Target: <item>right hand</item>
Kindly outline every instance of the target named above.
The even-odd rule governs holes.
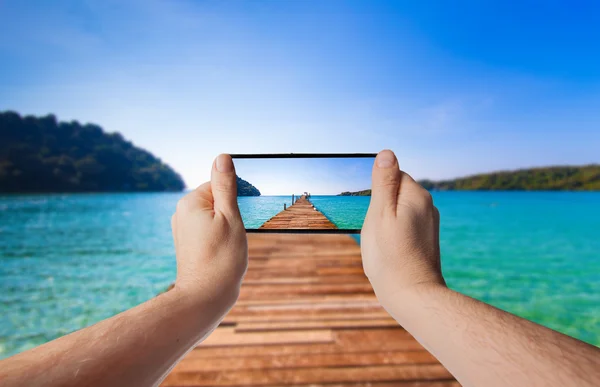
[[[372,285],[378,299],[385,309],[407,292],[420,291],[427,287],[446,287],[441,271],[439,241],[439,213],[433,202],[431,194],[417,183],[407,174],[400,170],[397,159],[392,151],[384,150],[377,155],[372,174],[372,195],[370,204],[361,233],[361,247],[364,270]]]

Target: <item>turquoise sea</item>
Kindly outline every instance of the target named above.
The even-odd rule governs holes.
[[[320,211],[341,229],[360,229],[367,211],[370,200],[370,197],[347,196],[311,196],[310,200],[315,206]],[[283,210],[284,203],[289,207],[292,203],[292,196],[261,196],[259,197],[239,197],[238,202],[243,221],[246,228],[251,229],[258,228],[266,221]]]
[[[100,194],[9,196],[0,197],[0,358],[6,357],[94,323],[147,300],[165,289],[175,279],[175,261],[170,229],[170,217],[181,194],[162,193],[158,194]],[[600,193],[543,192],[539,193],[509,192],[438,192],[433,195],[441,214],[441,242],[444,273],[451,287],[501,308],[594,344],[600,346]],[[339,227],[351,227],[361,222],[369,198],[351,197],[313,197],[313,203]],[[265,220],[282,209],[282,200],[258,197],[239,201],[244,218],[258,211]]]

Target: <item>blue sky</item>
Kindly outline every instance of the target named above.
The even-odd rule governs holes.
[[[375,152],[386,147],[395,150],[403,168],[417,178],[446,178],[500,169],[561,164],[579,164],[600,162],[600,6],[591,2],[510,2],[468,1],[464,2],[370,1],[99,1],[32,1],[2,0],[0,10],[0,110],[12,109],[25,114],[55,113],[59,119],[98,123],[109,131],[120,131],[135,143],[150,150],[181,172],[190,187],[208,179],[211,161],[218,153],[335,152]]]
[[[342,192],[363,190],[371,187],[371,174],[374,158],[301,158],[291,159],[287,158],[269,159],[234,159],[237,174],[260,190],[261,195],[282,195],[301,194],[306,191],[313,195],[336,195]]]

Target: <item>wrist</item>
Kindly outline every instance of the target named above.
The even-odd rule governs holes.
[[[386,310],[399,324],[403,325],[408,324],[411,318],[419,315],[431,305],[437,302],[440,298],[444,298],[451,291],[444,283],[432,282],[425,282],[404,286],[399,286],[393,283],[390,288],[384,291],[382,295],[377,293],[378,300]]]
[[[181,339],[183,343],[194,343],[199,341],[211,332],[220,322],[223,316],[216,311],[209,299],[205,299],[191,294],[185,290],[175,286],[173,288],[157,297],[149,306],[152,312],[160,315],[162,320],[177,332],[177,337]]]
[[[239,294],[239,287],[235,289],[226,288],[222,289],[214,289],[210,287],[184,286],[176,282],[173,288],[167,294],[171,293],[171,302],[179,304],[181,310],[185,311],[187,319],[197,317],[205,321],[214,321],[217,325],[236,302]]]

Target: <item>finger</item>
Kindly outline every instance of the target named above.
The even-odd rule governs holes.
[[[177,241],[178,241],[176,225],[177,219],[177,214],[176,212],[172,215],[171,222],[172,234],[174,242],[174,244],[176,252],[177,254]]]
[[[437,241],[436,248],[436,254],[440,259],[438,259],[437,263],[437,267],[440,273],[442,272],[441,264],[440,250],[439,245],[439,234],[440,218],[440,214],[438,209],[434,205],[433,210],[434,223],[435,235],[435,241]]]
[[[433,206],[433,215],[435,238],[434,240],[439,241],[440,216],[439,211],[437,208],[438,207]],[[439,247],[439,242],[438,244],[438,249]]]
[[[175,243],[177,243],[177,239],[176,224],[176,213],[175,213],[172,215],[171,222],[172,235]]]
[[[433,213],[435,224],[436,230],[440,231],[439,230],[440,218],[439,210],[434,205],[433,209]]]
[[[195,206],[203,210],[214,210],[214,198],[211,186],[211,182],[205,182],[196,188],[190,195],[193,201]]]
[[[432,198],[430,193],[426,190],[409,175],[405,172],[401,171],[400,186],[398,192],[397,202],[410,202],[412,206],[416,206],[417,208],[426,207],[432,207]]]
[[[206,182],[180,199],[177,204],[176,213],[186,213],[198,211],[213,211],[213,201],[214,203],[210,182]]]
[[[388,150],[384,150],[379,153],[375,160],[372,173],[372,194],[371,201],[372,205],[382,210],[387,209],[395,211],[397,203],[398,191],[400,186],[401,174],[396,157],[392,151]]]
[[[220,154],[215,160],[213,164],[211,180],[211,186],[214,203],[214,210],[226,214],[234,214],[239,213],[237,202],[237,187],[235,170],[231,156],[226,154]]]
[[[413,190],[417,188],[421,188],[421,186],[407,173],[401,170],[400,175],[401,173],[400,182],[400,187],[399,191],[402,190]]]

